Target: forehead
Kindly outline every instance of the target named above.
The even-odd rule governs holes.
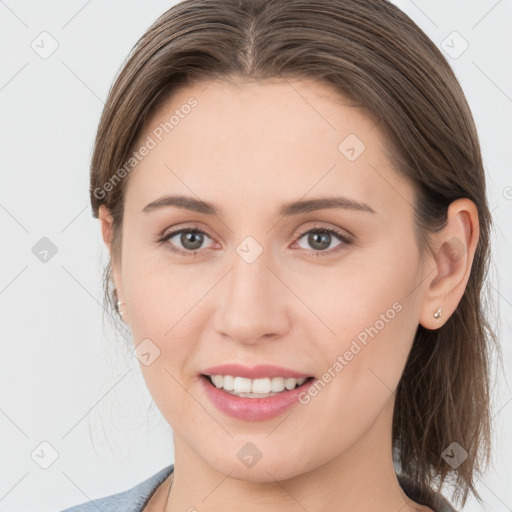
[[[371,198],[379,204],[397,200],[397,187],[406,187],[386,157],[387,147],[375,121],[328,85],[310,81],[273,80],[253,83],[216,81],[196,84],[179,90],[156,111],[146,124],[136,147],[146,144],[151,148],[131,173],[127,196],[139,206],[168,192],[183,193],[205,196],[215,202],[238,201],[242,197],[267,204],[275,199],[284,202],[302,197],[307,194],[351,194],[356,201]]]

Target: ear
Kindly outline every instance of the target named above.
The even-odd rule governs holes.
[[[479,237],[478,211],[475,204],[467,198],[461,198],[452,202],[448,208],[446,225],[442,230],[432,235],[434,254],[432,263],[433,267],[426,280],[426,287],[423,302],[421,306],[419,322],[422,326],[428,329],[436,329],[442,326],[453,313],[461,300],[469,278],[473,260]],[[433,315],[441,308],[441,315]]]
[[[98,215],[101,225],[101,231],[103,240],[110,254],[110,263],[112,271],[112,278],[117,295],[119,301],[124,302],[124,297],[121,274],[121,270],[113,260],[112,255],[113,224],[113,219],[111,213],[105,205],[100,205]],[[126,305],[122,304],[119,310],[123,313],[122,318],[126,323]]]

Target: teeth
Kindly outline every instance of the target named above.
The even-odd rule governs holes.
[[[226,390],[233,391],[234,389],[234,377],[232,376],[224,376],[223,379],[222,387]],[[220,376],[221,378],[223,377],[221,376]]]
[[[279,377],[252,379],[236,376],[210,375],[210,379],[215,386],[237,395],[244,396],[250,394],[256,397],[256,395],[271,396],[276,393],[286,390],[291,390],[298,386],[302,385],[306,380],[306,378],[300,378],[300,379]]]

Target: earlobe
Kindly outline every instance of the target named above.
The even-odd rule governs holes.
[[[447,222],[444,228],[432,236],[435,250],[431,264],[433,268],[426,282],[423,301],[420,314],[419,323],[424,327],[432,330],[441,327],[456,309],[463,295],[470,275],[474,254],[477,246],[479,234],[478,225],[478,213],[475,205],[471,200],[465,198],[456,200],[450,204],[447,214]]]

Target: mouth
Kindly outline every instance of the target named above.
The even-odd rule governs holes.
[[[205,368],[198,376],[206,396],[219,411],[227,415],[243,421],[266,421],[279,416],[291,408],[301,403],[300,398],[315,383],[316,378],[307,374],[283,367],[263,364],[251,367],[236,363],[227,363],[222,365]]]
[[[207,381],[209,385],[227,393],[227,394],[242,398],[261,399],[279,395],[284,395],[291,391],[304,387],[307,387],[314,377],[288,377],[278,376],[257,378],[253,379],[245,377],[233,375],[209,374],[201,374],[201,378]]]

